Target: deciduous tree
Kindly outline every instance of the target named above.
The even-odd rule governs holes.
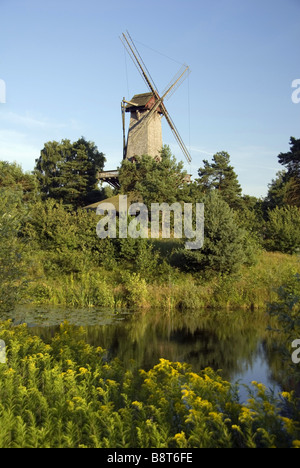
[[[52,141],[45,144],[40,156],[36,161],[34,173],[35,173],[39,182],[41,192],[43,199],[50,198],[57,200],[62,200],[64,204],[75,208],[86,205],[95,201],[99,198],[100,194],[98,186],[97,173],[103,169],[105,158],[103,153],[99,152],[94,143],[86,140],[83,137],[75,142],[65,139],[60,142]]]
[[[180,189],[183,185],[183,181],[187,174],[183,169],[183,165],[181,162],[177,163],[175,158],[171,154],[169,147],[165,146],[161,153],[161,160],[159,161],[147,155],[137,157],[135,162],[124,160],[120,169],[119,177],[122,193],[126,194],[133,192],[142,198],[143,202],[147,205],[151,203],[172,203],[178,200]]]

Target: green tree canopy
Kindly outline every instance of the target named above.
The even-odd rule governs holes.
[[[185,271],[197,272],[201,271],[227,273],[231,273],[237,271],[242,264],[251,261],[247,235],[245,231],[238,226],[234,210],[233,211],[217,191],[212,191],[204,197],[205,214],[204,233],[204,244],[202,249],[198,250],[191,250],[181,249],[174,253],[171,259],[171,263],[176,266]]]
[[[300,209],[296,206],[286,205],[288,206],[278,207],[272,210],[269,210],[268,215],[269,218],[266,224],[266,236],[265,245],[268,250],[278,251],[291,254],[300,252]]]
[[[23,201],[21,191],[16,191],[13,189],[5,187],[0,187],[0,312],[6,312],[13,308],[20,298],[23,285],[24,269],[23,252],[24,254],[24,243],[20,235],[22,223],[25,221],[27,214]]]
[[[287,204],[293,205],[300,206],[300,139],[292,137],[290,139],[290,151],[286,153],[280,153],[278,156],[279,163],[285,166],[286,170],[284,177],[284,182],[288,184],[286,188],[286,192],[285,196]]]
[[[179,199],[180,190],[183,185],[183,181],[187,173],[183,170],[183,162],[177,163],[175,157],[172,155],[168,146],[164,146],[161,155],[161,161],[157,161],[150,156],[146,155],[136,158],[136,162],[131,162],[127,160],[123,160],[119,173],[119,177],[122,193],[126,194],[132,192],[142,197],[144,204],[167,202],[165,203],[172,203]]]
[[[97,172],[102,170],[104,165],[105,159],[104,154],[100,152],[93,142],[88,141],[82,137],[72,144],[70,140],[65,139],[60,142],[53,141],[46,143],[39,158],[37,159],[34,172],[38,180],[43,199],[50,198],[57,200],[62,200],[65,205],[69,205],[76,208],[82,206],[92,203],[97,200],[100,194],[98,187]]]
[[[282,170],[277,172],[276,176],[271,182],[268,186],[268,191],[267,195],[265,199],[265,205],[266,209],[273,209],[276,207],[280,207],[285,206],[288,202],[289,194],[292,184],[290,180],[287,180],[287,174],[286,170]]]
[[[203,160],[204,166],[198,170],[199,177],[198,181],[205,193],[208,193],[213,190],[218,190],[224,200],[228,203],[230,207],[235,208],[239,206],[241,197],[242,190],[239,183],[234,169],[230,164],[230,157],[227,152],[221,151],[223,152],[218,152],[213,156],[213,160],[210,164],[207,160]]]
[[[37,187],[38,185],[35,176],[27,172],[23,172],[21,166],[16,163],[10,163],[6,161],[0,161],[0,188],[8,188],[11,190],[22,192],[24,201],[29,201],[35,199],[37,195]]]

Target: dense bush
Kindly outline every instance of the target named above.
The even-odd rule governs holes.
[[[21,225],[26,216],[26,210],[22,204],[22,192],[0,187],[0,311],[7,310],[14,307],[20,297],[23,283],[24,266],[24,243],[20,237],[20,233]]]
[[[251,246],[247,232],[238,226],[234,212],[217,192],[213,192],[204,198],[205,215],[204,230],[204,245],[200,250],[194,251],[190,251],[181,249],[174,253],[171,259],[171,263],[183,270],[192,272],[203,271],[230,273],[236,271],[239,267],[250,259],[250,253],[255,245]]]
[[[291,276],[277,291],[278,296],[276,300],[268,304],[268,312],[271,317],[276,317],[277,329],[276,329],[280,334],[281,341],[280,350],[282,359],[289,370],[288,373],[289,378],[295,376],[299,387],[300,377],[300,371],[299,366],[292,362],[291,356],[294,350],[292,346],[293,341],[300,339],[300,275],[296,274]]]
[[[299,207],[286,205],[288,206],[278,207],[268,212],[268,221],[266,227],[266,236],[265,245],[268,250],[277,251],[291,254],[299,252],[300,248],[300,211]]]

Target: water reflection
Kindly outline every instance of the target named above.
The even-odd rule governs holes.
[[[223,378],[233,382],[239,379],[243,383],[249,384],[253,379],[262,382],[272,388],[276,382],[273,376],[277,374],[281,363],[273,351],[274,338],[270,332],[266,331],[267,317],[249,312],[229,312],[205,313],[197,312],[185,314],[179,313],[165,313],[161,311],[149,311],[141,313],[125,311],[116,314],[114,310],[68,310],[60,308],[22,307],[11,316],[15,323],[27,322],[32,332],[47,340],[53,336],[62,320],[84,327],[88,342],[93,345],[100,346],[107,350],[110,357],[117,357],[127,365],[132,365],[133,360],[138,368],[148,369],[157,364],[160,358],[189,363],[196,372],[208,366],[216,370],[221,369]]]

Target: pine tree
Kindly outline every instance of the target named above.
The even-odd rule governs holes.
[[[222,151],[217,153],[213,156],[213,162],[209,163],[207,160],[203,160],[204,167],[199,169],[198,173],[199,177],[198,182],[202,187],[202,189],[206,194],[213,190],[217,190],[225,201],[233,208],[239,208],[241,201],[241,196],[242,190],[233,167],[230,164],[230,155],[226,152]]]
[[[203,198],[205,209],[204,240],[203,248],[199,250],[190,250],[182,249],[175,252],[172,256],[171,263],[184,271],[196,272],[200,271],[226,273],[231,273],[237,271],[241,265],[252,260],[248,256],[249,250],[246,232],[237,225],[235,213],[224,200],[215,189]]]
[[[292,137],[290,139],[290,151],[286,153],[280,153],[278,156],[279,163],[286,167],[286,172],[284,177],[284,181],[287,185],[287,188],[285,196],[286,202],[291,205],[300,206],[300,139]]]

